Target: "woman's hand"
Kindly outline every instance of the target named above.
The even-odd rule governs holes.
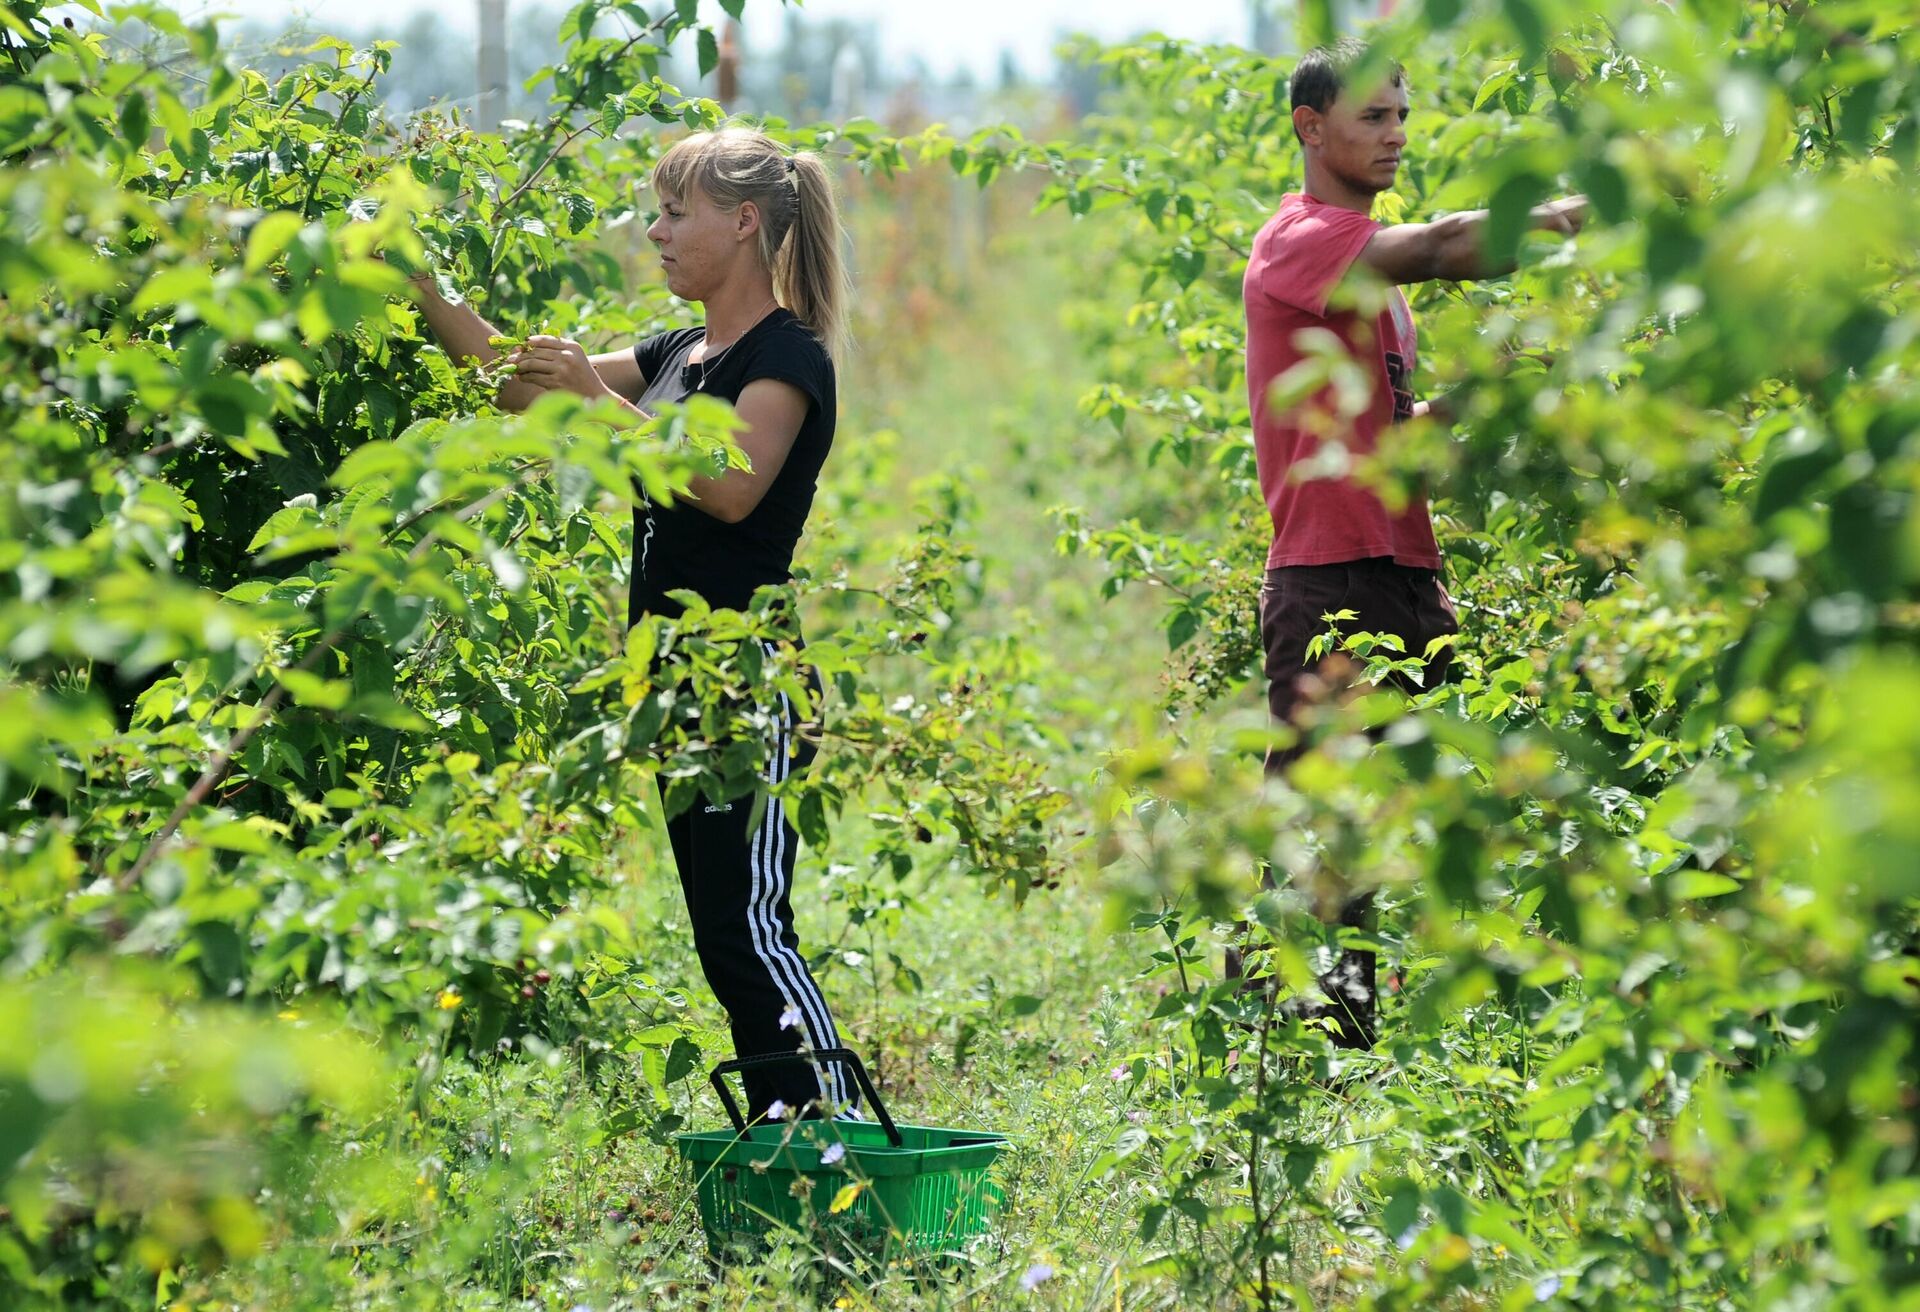
[[[613,394],[594,367],[583,347],[573,340],[546,335],[534,335],[508,357],[516,379],[546,390],[572,391],[590,400]]]
[[[438,291],[435,285],[435,275],[430,271],[417,270],[404,260],[397,262],[389,259],[385,251],[377,248],[368,252],[368,258],[384,264],[398,272],[406,279],[410,291],[416,294]]]

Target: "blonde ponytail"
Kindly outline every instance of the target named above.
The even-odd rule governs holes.
[[[822,158],[812,151],[788,152],[758,129],[737,126],[691,135],[672,146],[655,165],[652,181],[656,192],[681,196],[695,186],[717,205],[730,210],[751,199],[762,214],[758,251],[774,282],[776,296],[823,344],[831,357],[839,359],[850,344],[846,316],[851,289],[841,252],[843,233],[831,177]]]
[[[818,154],[802,151],[790,156],[797,203],[792,229],[773,266],[777,293],[801,321],[807,324],[837,360],[850,343],[846,318],[850,289],[842,253],[842,229],[830,174]]]

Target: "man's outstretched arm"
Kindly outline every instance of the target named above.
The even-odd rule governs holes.
[[[1511,261],[1489,261],[1484,250],[1484,230],[1490,212],[1479,210],[1452,214],[1428,223],[1405,224],[1382,229],[1369,240],[1358,259],[1387,282],[1404,284],[1436,279],[1457,281],[1497,276],[1514,270]],[[1531,212],[1530,227],[1572,235],[1581,229],[1588,205],[1585,196],[1574,196],[1535,207]]]

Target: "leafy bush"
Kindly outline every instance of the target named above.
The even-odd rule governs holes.
[[[606,894],[658,810],[758,791],[755,727],[778,692],[807,702],[795,616],[826,684],[819,765],[785,787],[809,843],[862,844],[841,895],[854,926],[897,920],[912,871],[1023,897],[1097,855],[1140,939],[1157,1015],[1115,1071],[1141,1113],[1088,1165],[1139,1220],[1127,1276],[1187,1305],[1905,1306],[1916,1289],[1920,670],[1913,653],[1920,570],[1915,27],[1883,5],[1427,3],[1384,26],[1418,104],[1392,220],[1485,203],[1518,275],[1417,295],[1428,374],[1462,400],[1460,426],[1414,425],[1372,479],[1431,484],[1467,629],[1453,686],[1320,706],[1313,752],[1283,785],[1255,777],[1265,726],[1236,707],[1257,667],[1251,610],[1264,534],[1247,438],[1238,275],[1254,232],[1296,174],[1281,61],[1167,41],[1097,53],[1111,100],[1079,139],[1040,144],[1010,129],[892,139],[865,124],[776,130],[879,176],[932,161],[993,188],[1031,186],[1074,222],[1077,297],[1061,314],[1103,376],[1082,410],[1113,435],[1071,453],[1114,499],[1055,513],[1063,570],[1098,562],[1113,597],[1144,584],[1166,599],[1167,703],[1084,787],[1090,745],[1057,723],[1058,662],[1106,657],[995,608],[976,528],[998,487],[934,476],[899,498],[882,439],[842,444],[861,474],[823,495],[821,536],[793,592],[627,630],[623,605],[635,482],[658,497],[730,453],[725,408],[693,405],[634,435],[565,397],[501,417],[485,377],[425,343],[398,269],[427,266],[512,336],[540,327],[620,341],[670,321],[665,292],[635,272],[639,178],[667,127],[710,124],[718,109],[658,81],[658,48],[682,31],[713,57],[698,6],[579,5],[543,122],[487,137],[442,116],[389,124],[374,102],[392,51],[323,41],[278,82],[223,60],[215,32],[148,5],[113,10],[177,44],[177,59],[123,58],[29,2],[6,12],[0,73],[0,661],[0,1107],[6,1127],[0,1289],[11,1299],[165,1300],[181,1276],[279,1245],[307,1280],[352,1278],[359,1245],[419,1243],[503,1297],[520,1295],[532,1257],[504,1229],[539,1188],[494,1115],[486,1152],[405,1175],[440,1090],[534,1082],[568,1062],[602,1101],[526,1136],[665,1136],[707,1039]],[[1379,889],[1389,1034],[1377,1054],[1337,1054],[1268,995],[1219,982],[1216,949],[1243,918],[1284,991],[1304,987],[1341,940],[1316,914],[1359,887]],[[1597,220],[1575,244],[1522,236],[1519,215],[1563,187],[1591,194]],[[987,979],[953,1046],[1044,1005]],[[302,1207],[338,1199],[325,1226],[345,1239],[305,1266]],[[1341,637],[1356,666],[1377,675],[1401,654],[1369,634]],[[355,1122],[381,1129],[392,1152],[345,1153]]]
[[[1397,714],[1390,691],[1319,710],[1315,752],[1280,787],[1258,788],[1243,753],[1255,736],[1191,735],[1124,754],[1114,770],[1112,849],[1139,928],[1161,942],[1166,1037],[1134,1075],[1172,1083],[1168,1123],[1128,1149],[1158,1156],[1141,1233],[1193,1288],[1214,1288],[1220,1264],[1262,1306],[1315,1298],[1292,1274],[1312,1244],[1361,1255],[1340,1283],[1392,1307],[1485,1292],[1611,1307],[1806,1302],[1862,1307],[1903,1306],[1915,1287],[1916,857],[1911,830],[1916,501],[1914,82],[1912,29],[1869,7],[1431,6],[1389,23],[1379,38],[1408,62],[1415,106],[1401,189],[1380,199],[1388,220],[1490,203],[1490,244],[1515,250],[1524,209],[1563,188],[1590,194],[1598,219],[1574,246],[1527,238],[1518,275],[1416,296],[1431,390],[1454,389],[1466,417],[1452,434],[1418,423],[1371,476],[1389,489],[1418,473],[1431,480],[1465,626],[1458,682],[1424,694],[1376,751],[1353,731]],[[1254,231],[1299,171],[1286,127],[1284,65],[1235,51],[1168,44],[1102,55],[1122,89],[1091,145],[1028,158],[1056,176],[1051,202],[1118,222],[1093,288],[1113,368],[1086,408],[1113,420],[1144,490],[1137,518],[1103,529],[1068,511],[1062,544],[1109,561],[1113,583],[1163,587],[1183,702],[1215,698],[1258,669],[1248,615],[1261,543],[1240,363],[1239,274]],[[1378,943],[1397,986],[1380,1055],[1336,1056],[1262,995],[1217,982],[1203,929],[1247,913],[1284,992],[1309,985],[1334,941]],[[1377,934],[1326,929],[1317,918],[1359,888],[1380,888],[1387,908]],[[1364,634],[1340,644],[1375,681],[1399,654]],[[1247,906],[1250,873],[1267,864],[1286,878]]]
[[[0,458],[0,647],[5,653],[0,773],[7,865],[0,957],[19,980],[62,977],[106,957],[173,962],[208,996],[289,1004],[319,994],[402,1041],[474,1052],[580,1043],[635,1052],[656,1090],[682,1079],[698,1052],[660,985],[634,970],[628,927],[592,900],[647,817],[656,773],[666,809],[760,790],[762,725],[783,694],[809,706],[790,604],[773,590],[749,613],[690,611],[628,631],[624,598],[635,497],[665,498],[733,452],[725,405],[671,407],[641,433],[618,432],[573,399],[550,397],[520,417],[493,412],[491,379],[428,345],[399,271],[426,266],[513,335],[537,327],[632,337],[667,321],[663,287],[628,296],[635,199],[620,179],[645,176],[660,125],[709,126],[719,110],[658,80],[663,44],[684,31],[713,46],[693,3],[651,19],[633,4],[584,3],[569,17],[567,61],[551,70],[553,115],[499,138],[432,114],[398,126],[379,115],[374,88],[393,51],[323,40],[276,83],[221,58],[216,30],[146,4],[113,9],[179,46],[162,63],[115,57],[105,34],[55,22],[39,4],[9,13],[0,108],[0,295],[7,303],[0,414],[13,436]],[[951,629],[965,560],[951,496],[929,502],[925,535],[886,573],[863,575],[868,605],[807,654],[839,694],[821,732],[853,746],[793,789],[808,838],[876,782],[918,806],[922,788],[942,794],[874,858],[897,874],[958,844],[990,880],[1023,889],[1050,868],[1039,832],[1061,799],[1035,768],[1001,758],[1001,731],[1027,716],[986,699],[994,672]],[[591,1007],[609,986],[660,1013],[636,1045]],[[925,696],[883,696],[869,681],[887,660],[920,669]],[[883,166],[898,147],[867,142]]]

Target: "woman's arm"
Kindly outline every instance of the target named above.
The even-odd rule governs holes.
[[[534,395],[550,390],[568,390],[591,400],[611,398],[631,413],[630,427],[644,421],[649,416],[630,400],[644,391],[647,380],[631,350],[589,355],[578,342],[541,333],[530,337],[508,357],[515,369],[514,380],[531,389]]]
[[[765,377],[748,383],[735,403],[735,411],[747,426],[735,439],[751,464],[745,469],[731,468],[716,476],[695,476],[688,482],[693,506],[726,523],[739,523],[758,506],[788,458],[811,403],[806,393],[789,383]],[[632,425],[645,421],[650,416],[609,386],[597,363],[605,357],[589,357],[579,343],[549,336],[535,336],[514,354],[519,379],[540,388],[571,390],[589,399],[612,398],[630,413]],[[637,380],[641,372],[629,353],[625,363]]]
[[[489,338],[498,335],[498,330],[466,304],[456,305],[442,297],[430,273],[409,277],[415,300],[433,333],[447,353],[457,361],[466,359],[483,365],[498,358],[499,352],[488,343]],[[539,395],[540,389],[510,376],[503,381],[497,392],[497,402],[501,409],[516,413],[525,409]]]
[[[748,469],[731,468],[716,477],[696,476],[688,484],[698,509],[726,523],[737,523],[746,518],[761,502],[790,455],[811,403],[806,393],[790,383],[764,378],[748,383],[735,404],[736,413],[747,423],[746,429],[736,435],[736,443],[750,460]]]
[[[467,304],[456,305],[441,296],[431,275],[422,274],[408,279],[429,327],[448,354],[458,360],[464,358],[483,364],[498,359],[498,352],[488,341],[500,333]],[[605,393],[622,400],[641,394],[647,382],[631,350],[600,353],[588,357],[578,345],[549,335],[530,338],[526,346],[570,347],[585,363],[599,385],[590,392],[580,385],[571,388],[591,397]],[[511,358],[517,370],[501,382],[496,398],[501,409],[517,413],[527,408],[543,391],[558,384],[528,370],[526,348],[518,349]]]

